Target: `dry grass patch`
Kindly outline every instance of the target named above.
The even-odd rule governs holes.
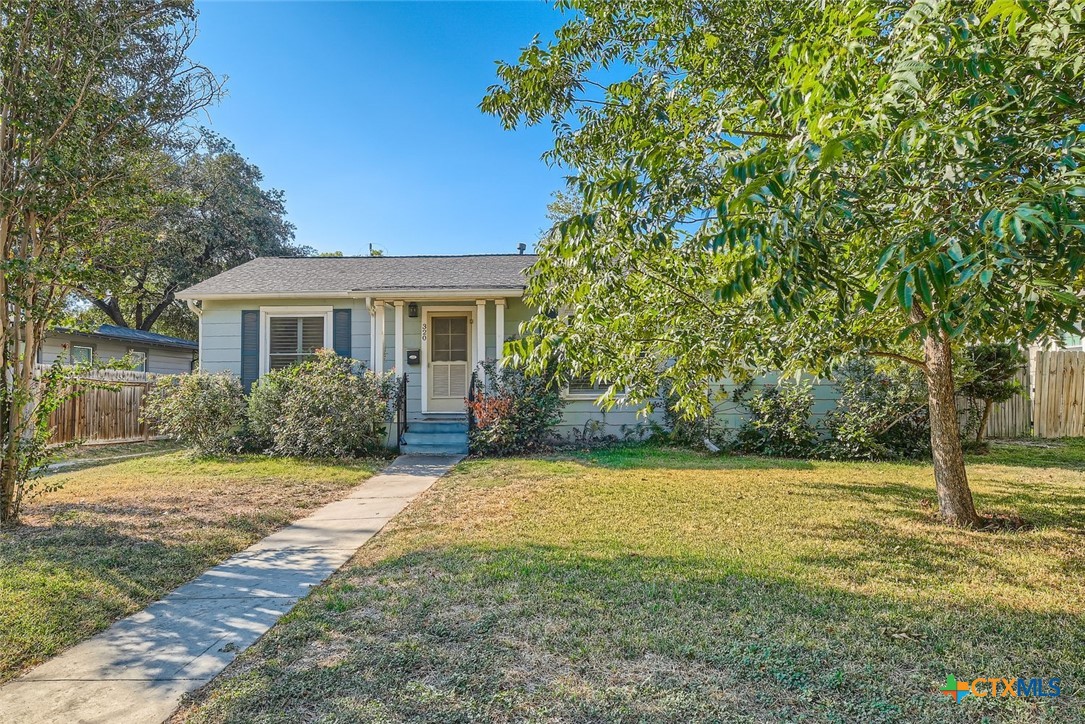
[[[180,451],[59,473],[45,480],[49,485],[62,487],[26,505],[22,527],[0,532],[0,660],[0,680],[10,678],[140,608],[232,554],[362,482],[384,463],[376,460],[327,463],[252,456],[226,460],[194,459]]]
[[[1022,532],[973,532],[948,529],[933,519],[931,469],[924,465],[831,463],[711,457],[654,448],[614,450],[571,459],[525,459],[466,462],[397,518],[342,571],[309,597],[176,717],[193,722],[361,721],[1068,721],[1085,719],[1081,689],[1085,674],[1084,446],[1073,443],[1034,461],[1027,450],[998,447],[970,467],[980,509],[1025,518],[1034,527]],[[937,692],[949,672],[964,680],[981,676],[1062,678],[1060,699],[967,699],[958,706]]]

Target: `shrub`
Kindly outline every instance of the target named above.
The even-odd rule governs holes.
[[[749,396],[750,382],[736,389],[733,395],[734,400],[747,410],[749,415],[737,432],[734,447],[741,452],[771,456],[794,457],[806,457],[814,452],[818,435],[817,430],[810,422],[813,400],[812,387],[807,381],[787,382],[761,388]]]
[[[971,347],[966,350],[966,367],[961,376],[965,380],[960,386],[960,393],[970,399],[974,408],[978,403],[980,411],[975,426],[975,441],[982,444],[988,420],[994,404],[1007,401],[1022,391],[1022,385],[1015,377],[1027,360],[1015,344],[986,344]]]
[[[486,384],[475,383],[473,400],[468,402],[469,412],[476,420],[469,439],[472,451],[480,454],[503,455],[534,451],[546,447],[553,435],[552,430],[560,421],[563,402],[559,389],[551,383],[552,379],[546,376],[526,375],[519,369],[511,367],[499,367],[495,362],[485,362],[481,366],[485,374]]]
[[[652,425],[651,434],[662,441],[676,445],[698,448],[704,448],[706,440],[718,445],[723,442],[725,435],[723,427],[714,410],[707,416],[690,417],[677,407],[678,396],[674,394],[669,382],[664,382],[659,392],[662,402],[662,425]],[[711,404],[711,394],[706,393]]]
[[[198,373],[158,377],[145,400],[144,416],[157,430],[191,445],[203,454],[220,454],[237,452],[241,446],[240,435],[244,417],[245,403],[240,380],[228,373]]]
[[[835,459],[898,459],[917,458],[930,455],[930,433],[926,387],[920,373],[909,366],[900,364],[879,367],[869,360],[860,358],[845,363],[834,373],[834,383],[840,394],[837,404],[826,416],[825,423],[830,438],[822,444],[821,455]]]
[[[252,440],[274,454],[301,457],[347,457],[377,450],[384,446],[388,422],[391,418],[396,390],[395,374],[379,375],[367,370],[358,361],[342,357],[330,350],[319,350],[314,357],[296,366],[270,373],[259,380],[250,395],[249,429]]]

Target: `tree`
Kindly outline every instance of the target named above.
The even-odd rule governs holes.
[[[96,316],[118,326],[147,330],[157,327],[181,336],[195,335],[195,317],[174,297],[177,291],[259,256],[292,256],[312,254],[312,249],[294,244],[294,226],[287,221],[283,191],[261,188],[263,176],[259,168],[241,156],[227,140],[204,132],[200,148],[179,161],[168,157],[158,160],[160,187],[146,216],[109,232],[125,241],[110,246],[117,253],[98,265],[103,272],[79,288],[81,293],[93,306]]]
[[[510,128],[551,119],[556,139],[547,159],[568,167],[582,207],[544,241],[527,298],[544,309],[570,309],[570,315],[539,316],[519,351],[531,363],[559,350],[572,372],[599,378],[628,389],[633,401],[648,402],[663,379],[689,412],[706,412],[705,390],[710,378],[743,377],[760,368],[825,372],[855,353],[905,361],[923,372],[928,394],[935,480],[941,515],[949,523],[970,526],[979,523],[967,480],[954,397],[953,349],[986,341],[1034,341],[1071,328],[1081,317],[1083,242],[1082,197],[1085,26],[1082,0],[884,3],[871,0],[777,3],[733,0],[699,3],[580,0],[555,41],[528,45],[515,63],[503,63],[481,106]]]
[[[1022,386],[1016,377],[1026,359],[1016,344],[985,344],[971,347],[966,350],[970,373],[960,386],[960,393],[972,400],[980,400],[983,404],[975,438],[977,444],[983,442],[987,424],[994,404],[1007,401],[1022,391]]]
[[[189,2],[107,1],[78,2],[11,0],[0,6],[0,296],[7,306],[0,332],[4,384],[0,396],[0,523],[15,522],[23,490],[44,456],[48,413],[60,395],[52,373],[36,374],[35,363],[44,331],[60,319],[71,291],[92,279],[110,237],[102,234],[103,220],[125,219],[129,199],[146,199],[147,161],[156,149],[174,149],[183,136],[181,126],[194,110],[211,102],[218,93],[218,82],[207,70],[186,58],[194,31],[194,12]]]

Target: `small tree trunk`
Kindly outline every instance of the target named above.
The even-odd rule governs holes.
[[[971,528],[980,522],[968,484],[961,441],[952,362],[952,350],[947,334],[929,335],[924,341],[925,363],[925,375],[928,389],[932,447],[935,481],[941,516],[949,524]]]
[[[0,526],[13,525],[18,522],[18,512],[16,504],[17,486],[16,461],[5,455],[3,460],[0,464],[1,468],[0,473]]]
[[[976,432],[976,444],[982,444],[986,434],[986,429],[993,406],[993,402],[989,400],[986,400],[983,412],[980,419],[978,428]]]

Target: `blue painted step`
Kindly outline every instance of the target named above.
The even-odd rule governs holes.
[[[400,454],[431,455],[464,455],[468,454],[466,439],[462,444],[402,444],[400,447]]]
[[[433,433],[442,434],[457,433],[466,435],[467,431],[467,425],[466,421],[408,421],[408,431],[412,433],[419,433],[428,434]]]
[[[427,444],[435,444],[466,445],[468,440],[466,431],[460,432],[437,432],[417,431],[414,426],[410,426],[407,432],[403,434],[402,442],[410,445]]]

